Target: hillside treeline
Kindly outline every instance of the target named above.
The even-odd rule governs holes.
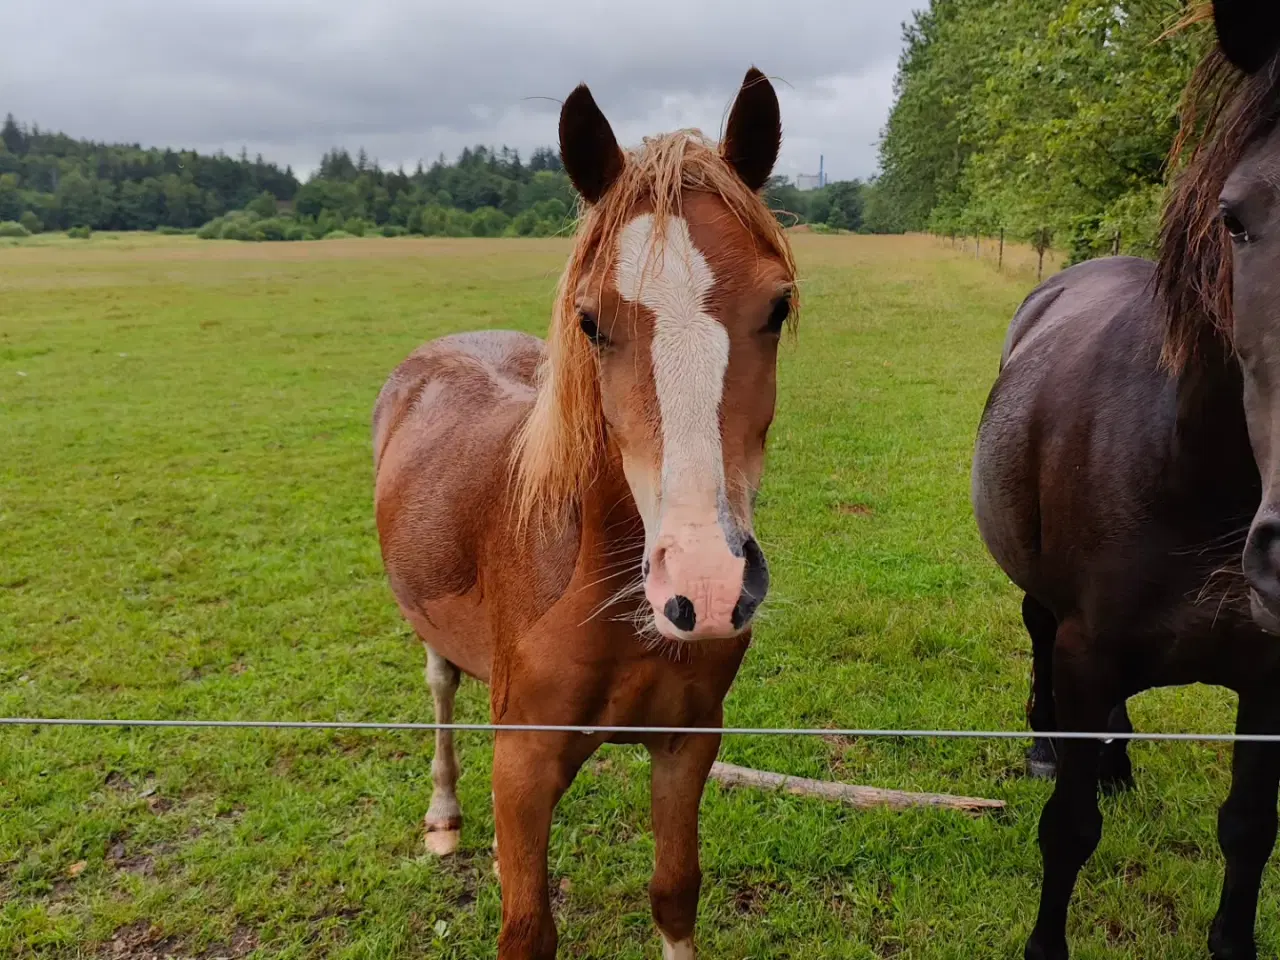
[[[441,157],[428,167],[421,164],[412,172],[385,170],[360,150],[354,158],[343,148],[325,153],[315,174],[297,189],[291,204],[278,203],[265,194],[242,208],[212,220],[199,231],[201,237],[246,240],[294,240],[344,236],[420,234],[430,236],[549,236],[565,230],[577,198],[556,153],[546,148],[535,150],[527,162],[509,148],[494,150],[480,146],[464,149],[453,164]]]
[[[553,148],[537,148],[526,160],[512,149],[467,148],[451,163],[442,156],[430,165],[420,164],[411,172],[384,169],[362,151],[330,150],[305,184],[290,170],[257,158],[201,155],[193,152],[88,142],[19,125],[11,115],[0,128],[0,228],[27,231],[77,229],[194,231],[204,237],[249,240],[296,240],[348,235],[545,236],[568,231],[578,198]],[[858,181],[832,183],[820,190],[801,192],[781,177],[770,182],[768,198],[784,223],[811,223],[839,230],[876,229],[874,189]]]
[[[292,172],[257,158],[201,155],[190,151],[147,149],[134,145],[110,145],[74,139],[63,134],[23,128],[9,115],[0,128],[0,221],[20,221],[30,232],[77,227],[123,230],[153,230],[163,226],[191,229],[266,192],[285,200],[292,198],[299,185]]]
[[[1043,231],[1075,261],[1112,251],[1116,244],[1125,252],[1149,255],[1153,247],[1169,149],[1176,133],[1179,96],[1209,39],[1205,24],[1169,32],[1188,11],[1183,0],[1057,0],[1047,4],[1024,0],[933,0],[907,27],[895,87],[896,99],[881,142],[880,202],[898,228],[952,234],[993,234],[1003,228],[1016,237],[1033,240]]]

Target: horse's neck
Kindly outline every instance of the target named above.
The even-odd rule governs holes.
[[[638,575],[644,544],[644,527],[623,471],[620,454],[611,446],[604,457],[599,476],[587,489],[580,509],[581,527],[578,562],[579,567],[597,572],[622,571],[632,559]],[[625,577],[619,575],[618,581],[625,582]]]
[[[1177,415],[1174,451],[1176,469],[1197,496],[1209,490],[1215,500],[1234,512],[1238,501],[1252,511],[1256,506],[1257,469],[1249,441],[1243,406],[1243,384],[1239,364],[1226,345],[1215,336],[1203,343],[1196,357],[1176,379]]]

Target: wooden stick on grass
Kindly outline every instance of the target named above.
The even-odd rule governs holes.
[[[710,777],[727,786],[744,786],[765,789],[781,789],[794,795],[817,797],[843,803],[861,809],[885,806],[895,810],[923,807],[951,809],[971,814],[1005,809],[1005,801],[989,799],[902,791],[847,784],[797,777],[718,762],[713,765]]]

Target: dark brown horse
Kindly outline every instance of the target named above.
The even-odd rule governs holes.
[[[781,133],[777,95],[754,68],[746,76],[718,146],[691,130],[650,138],[636,151],[624,152],[585,85],[572,92],[561,110],[560,141],[565,168],[586,202],[545,341],[518,332],[492,331],[443,337],[419,348],[395,370],[379,395],[373,421],[377,522],[385,567],[398,605],[427,648],[427,676],[438,722],[450,722],[461,672],[489,683],[494,723],[590,726],[719,727],[726,694],[750,641],[750,623],[769,586],[765,559],[753,535],[753,512],[775,400],[775,368],[780,335],[797,299],[794,264],[785,235],[759,194],[778,155]],[[548,892],[547,853],[553,811],[583,762],[605,741],[641,742],[651,752],[655,869],[649,895],[667,960],[691,960],[699,888],[698,807],[720,737],[503,731],[496,736],[492,783],[503,899],[499,960],[551,960],[558,944]],[[425,824],[428,849],[443,856],[457,849],[461,823],[452,732],[438,733],[433,767],[434,789]]]
[[[1032,723],[1040,732],[1125,729],[1124,700],[1146,688],[1202,682],[1238,691],[1240,733],[1280,733],[1280,433],[1280,39],[1280,6],[1270,0],[1217,0],[1213,7],[1218,43],[1198,69],[1184,100],[1183,137],[1200,136],[1166,208],[1159,263],[1122,257],[1087,262],[1053,277],[1030,294],[1011,322],[996,382],[981,420],[973,466],[972,499],[982,536],[996,561],[1025,593],[1023,616],[1035,650]],[[1099,778],[1126,781],[1129,770],[1122,744],[1058,739],[1056,787],[1042,814],[1039,835],[1044,871],[1038,917],[1025,951],[1032,960],[1067,958],[1066,913],[1078,872],[1100,840]],[[1208,942],[1216,960],[1256,958],[1254,931],[1261,876],[1276,839],[1280,747],[1242,742],[1234,750],[1232,787],[1219,815],[1219,839],[1227,862],[1221,900]]]

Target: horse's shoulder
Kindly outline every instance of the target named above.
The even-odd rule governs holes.
[[[537,368],[544,353],[543,341],[533,336],[511,331],[480,331],[444,336],[420,346],[397,366],[384,384],[375,403],[372,426],[375,462],[380,462],[385,449],[397,431],[412,417],[429,420],[471,418],[470,427],[483,427],[475,419],[502,406],[523,405],[533,399]]]

